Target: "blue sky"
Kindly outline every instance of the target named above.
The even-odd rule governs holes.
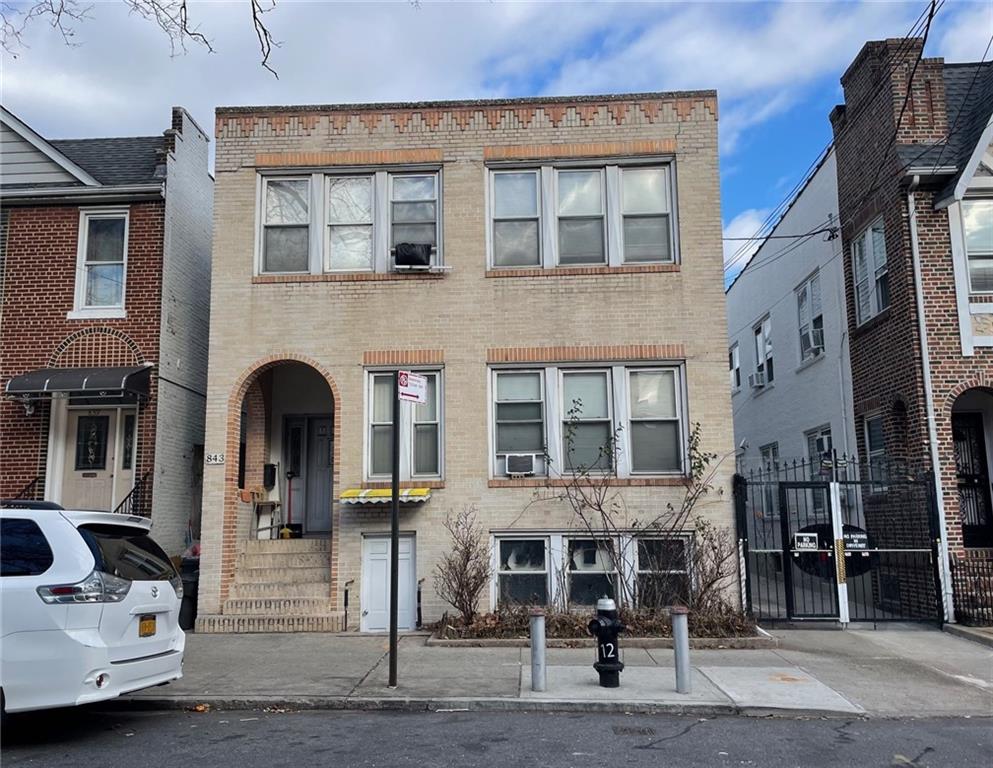
[[[842,97],[838,78],[866,40],[904,36],[925,7],[924,0],[909,2],[674,3],[474,2],[376,2],[356,3],[280,0],[266,19],[280,45],[270,59],[281,77],[277,80],[260,67],[246,0],[216,1],[190,0],[190,21],[212,40],[216,54],[190,44],[185,54],[172,56],[167,39],[154,25],[128,13],[123,0],[98,0],[88,21],[77,25],[74,45],[68,48],[51,28],[37,23],[27,28],[17,58],[5,53],[0,78],[0,96],[6,106],[48,138],[157,134],[167,125],[170,105],[183,104],[204,127],[212,125],[215,105],[313,103],[572,94],[707,88],[718,89],[721,115],[722,216],[727,236],[750,236],[793,186],[830,138],[829,111]],[[993,31],[993,2],[947,0],[936,17],[926,53],[953,61],[979,60]],[[726,256],[741,245],[728,243]]]

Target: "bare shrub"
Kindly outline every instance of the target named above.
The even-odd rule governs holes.
[[[435,589],[438,595],[453,606],[460,614],[464,624],[471,624],[477,611],[482,591],[489,583],[491,575],[490,554],[481,527],[477,522],[477,511],[475,506],[467,506],[454,515],[447,515],[444,524],[451,537],[451,550],[444,555],[436,566],[434,576]]]

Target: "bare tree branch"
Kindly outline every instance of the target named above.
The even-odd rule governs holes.
[[[25,27],[36,19],[43,19],[58,32],[67,46],[73,47],[77,45],[73,40],[76,24],[90,19],[89,12],[93,6],[73,0],[35,0],[31,4],[20,3],[3,0],[0,4],[0,28],[2,28],[2,49],[16,59],[19,49],[27,47],[23,41]]]
[[[253,26],[257,36],[262,56],[260,64],[278,79],[278,74],[268,62],[273,47],[279,47],[280,43],[276,42],[273,38],[270,31],[264,22],[263,15],[273,10],[276,4],[276,0],[268,0],[268,6],[263,6],[263,0],[251,0]]]

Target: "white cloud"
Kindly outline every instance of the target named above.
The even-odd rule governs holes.
[[[770,213],[769,209],[753,209],[743,210],[728,222],[723,229],[723,237],[728,238],[751,238],[758,232]],[[747,241],[725,239],[723,247],[725,269],[731,268],[732,273],[736,274],[747,262],[761,244],[761,238]]]
[[[981,60],[987,47],[993,27],[993,3],[985,1],[962,3],[962,7],[949,23],[947,28],[940,38],[939,52],[950,62],[972,62]]]

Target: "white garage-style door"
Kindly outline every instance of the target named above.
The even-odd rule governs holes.
[[[389,631],[390,539],[388,535],[371,535],[363,537],[362,584],[362,603],[361,632],[384,632]],[[398,580],[398,630],[407,631],[416,629],[416,575],[415,538],[413,534],[400,536],[398,554],[399,569]]]

